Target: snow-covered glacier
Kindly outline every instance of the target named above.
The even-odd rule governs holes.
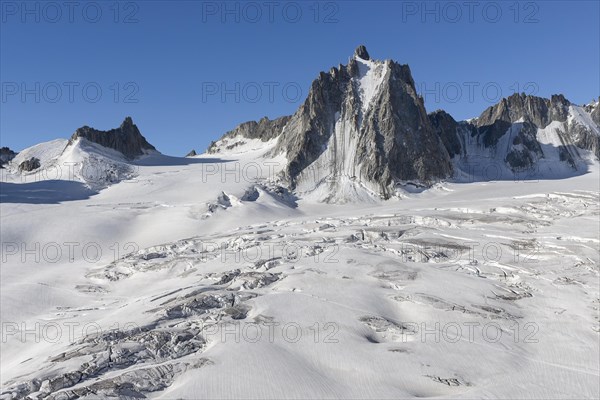
[[[104,132],[84,126],[70,138],[43,143],[9,156],[0,171],[1,253],[1,399],[152,398],[156,399],[239,398],[257,399],[340,398],[597,398],[599,394],[600,276],[600,192],[598,102],[578,106],[559,96],[548,99],[519,95],[509,97],[470,121],[456,121],[443,112],[426,113],[406,65],[374,60],[360,47],[348,63],[318,77],[306,102],[291,116],[243,124],[213,143],[206,153],[181,157],[163,155],[150,145],[128,117],[118,129]]]

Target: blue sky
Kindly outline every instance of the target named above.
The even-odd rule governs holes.
[[[391,59],[410,65],[418,91],[425,94],[427,111],[443,108],[459,120],[479,115],[484,109],[517,90],[546,97],[559,92],[575,103],[587,103],[600,95],[600,10],[598,1],[516,1],[429,2],[415,1],[363,2],[359,1],[291,2],[132,1],[26,2],[1,0],[0,77],[2,84],[0,120],[0,144],[19,150],[39,142],[70,135],[83,124],[106,130],[117,126],[129,114],[149,141],[165,154],[182,155],[193,148],[203,151],[210,142],[243,121],[291,114],[301,105],[314,78],[322,71],[347,62],[357,45],[365,44],[373,59]]]

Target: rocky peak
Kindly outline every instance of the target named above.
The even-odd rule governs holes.
[[[137,129],[133,123],[133,121],[131,117],[129,116],[127,116],[124,120],[120,126],[121,131],[125,131],[133,129]]]
[[[1,147],[0,150],[0,168],[1,166],[6,164],[14,158],[14,157],[18,154],[10,149],[11,148],[5,147]]]
[[[386,198],[392,196],[398,186],[410,182],[425,186],[450,176],[455,172],[462,177],[472,174],[470,160],[498,160],[514,171],[522,171],[532,167],[541,160],[547,165],[565,161],[574,168],[579,158],[577,148],[591,150],[599,157],[600,129],[597,125],[600,114],[599,101],[584,107],[573,106],[563,95],[554,95],[548,99],[517,92],[488,108],[475,120],[458,122],[442,109],[427,115],[422,97],[417,94],[410,67],[391,60],[382,61],[371,59],[365,47],[359,46],[347,63],[319,73],[311,85],[306,99],[293,115],[272,121],[266,118],[241,124],[209,148],[212,153],[245,143],[241,138],[278,139],[276,144],[265,156],[285,155],[287,162],[280,177],[298,194],[318,196],[320,201],[341,202],[363,197],[366,190]],[[544,140],[538,140],[538,132],[554,122],[558,125],[544,133]]]
[[[371,60],[363,45],[359,47],[347,65],[332,69],[329,73],[321,72],[311,86],[307,99],[291,118],[279,139],[277,150],[286,153],[289,163],[285,172],[293,188],[304,182],[318,184],[329,181],[332,193],[350,185],[365,186],[385,197],[392,195],[396,181],[418,180],[428,183],[449,175],[451,171],[448,154],[432,127],[425,111],[423,100],[417,93],[409,67],[392,61]],[[315,170],[321,175],[315,178]]]
[[[488,146],[495,145],[498,141],[506,132],[512,124],[519,121],[531,125],[535,128],[544,128],[553,121],[565,122],[568,116],[571,103],[562,95],[552,95],[550,99],[543,98],[522,93],[515,93],[507,98],[503,98],[500,102],[486,109],[474,122],[482,137],[483,145]]]
[[[364,60],[370,60],[370,57],[368,52],[365,46],[364,45],[360,45],[355,49],[354,56],[357,57],[358,57]]]
[[[197,151],[196,153],[195,149],[193,149],[184,157],[192,157],[197,155]]]
[[[131,117],[126,117],[119,128],[113,129],[106,131],[97,130],[88,126],[84,126],[77,129],[70,139],[70,144],[79,138],[84,138],[99,145],[119,151],[127,158],[132,159],[138,156],[145,154],[149,151],[157,150],[150,144],[147,141],[133,122]]]

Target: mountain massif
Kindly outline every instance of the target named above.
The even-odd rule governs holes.
[[[517,93],[484,110],[480,116],[469,121],[458,121],[442,110],[427,114],[422,97],[417,94],[410,68],[390,60],[382,61],[372,60],[364,46],[359,46],[347,64],[332,68],[329,72],[322,72],[312,84],[306,100],[293,115],[271,120],[264,118],[257,122],[245,122],[210,146],[208,153],[226,153],[248,139],[276,142],[269,156],[284,154],[288,161],[280,176],[293,189],[302,194],[315,193],[320,201],[344,201],[365,190],[388,199],[408,183],[425,187],[446,178],[481,179],[490,178],[488,165],[492,163],[497,170],[496,177],[513,178],[515,174],[540,177],[562,177],[585,172],[586,164],[600,157],[599,102],[582,107],[571,103],[563,95],[554,95],[548,99]]]

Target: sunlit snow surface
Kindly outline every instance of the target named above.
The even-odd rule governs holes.
[[[254,144],[243,152],[185,158],[151,155],[138,162],[132,174],[100,191],[76,191],[83,183],[79,175],[70,180],[37,183],[2,172],[1,236],[2,398],[20,397],[89,398],[263,398],[599,398],[599,170],[594,164],[588,173],[567,179],[450,183],[396,200],[330,205],[297,199],[277,186],[274,177],[284,160],[266,166]],[[55,197],[62,190],[74,190],[73,196]]]

